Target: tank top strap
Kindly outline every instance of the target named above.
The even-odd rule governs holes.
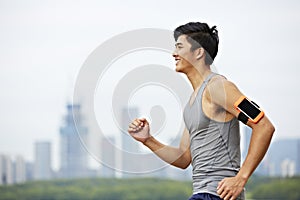
[[[203,84],[207,85],[207,84],[211,79],[212,78],[217,74],[213,72],[212,73],[208,75],[203,83]]]
[[[202,84],[198,93],[202,94],[208,83],[215,75],[218,75],[216,73],[212,72],[212,73],[208,75]]]

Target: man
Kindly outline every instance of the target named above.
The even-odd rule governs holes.
[[[247,114],[249,111],[249,107],[238,109],[242,101],[250,105],[250,103],[235,85],[224,77],[220,75],[213,73],[210,66],[217,54],[219,41],[218,34],[215,26],[211,28],[205,23],[196,22],[183,25],[175,29],[174,34],[176,42],[173,56],[176,62],[176,71],[186,74],[194,90],[192,95],[184,110],[184,119],[186,127],[183,133],[179,147],[172,147],[161,143],[151,136],[150,131],[149,124],[146,119],[135,119],[129,126],[128,132],[135,139],[141,142],[150,149],[158,156],[165,161],[177,167],[185,169],[192,163],[193,171],[193,194],[190,200],[211,199],[222,199],[227,200],[240,199],[244,199],[244,188],[249,178],[264,156],[268,148],[275,129],[265,114],[261,111],[251,119]],[[247,157],[241,167],[240,164],[240,148],[239,125],[238,119],[252,128],[252,135]],[[258,109],[256,105],[253,109]]]

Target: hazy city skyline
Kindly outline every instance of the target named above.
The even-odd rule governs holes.
[[[300,61],[297,55],[300,42],[299,14],[300,2],[293,0],[283,2],[263,1],[236,1],[215,3],[204,1],[192,1],[188,3],[169,1],[154,1],[148,2],[134,1],[124,2],[115,0],[103,2],[95,1],[79,2],[69,1],[8,1],[2,0],[0,4],[0,50],[1,54],[0,63],[1,68],[0,79],[0,86],[2,93],[0,104],[1,113],[0,128],[0,153],[14,156],[21,154],[28,160],[33,160],[34,151],[33,144],[37,141],[50,141],[53,145],[53,163],[57,169],[58,162],[59,129],[63,123],[63,117],[66,113],[65,106],[71,99],[75,80],[83,63],[94,49],[113,36],[135,29],[146,28],[158,28],[172,30],[177,26],[190,21],[200,21],[207,22],[211,25],[217,25],[220,37],[220,51],[216,58],[215,65],[218,71],[237,84],[242,91],[262,106],[276,127],[275,139],[285,137],[290,138],[299,136],[297,123],[300,97],[298,90],[300,83],[298,66]],[[171,69],[175,68],[173,58],[166,53],[159,57],[160,52],[156,52],[149,57],[133,56],[127,60],[127,64],[123,66],[118,63],[111,67],[122,68],[122,74],[136,66],[144,64],[163,64]],[[159,97],[163,95],[161,103],[166,109],[166,130],[172,130],[172,121],[178,122],[182,114],[177,111],[181,109],[174,103],[168,107],[165,103],[169,96],[161,89],[154,90],[152,101],[161,102]],[[119,73],[112,73],[103,78],[106,88],[94,95],[98,98],[106,98],[106,103],[111,99],[110,92],[121,77]],[[149,103],[149,99],[143,100],[143,92],[136,94],[131,103],[139,106],[141,115],[149,116],[149,107],[144,103]],[[96,105],[96,112],[111,123],[111,113],[100,106]],[[112,124],[111,129],[106,128],[104,134],[119,134],[118,129]],[[173,134],[162,132],[158,136],[164,140]]]
[[[94,170],[88,162],[88,152],[83,148],[89,149],[89,144],[85,141],[87,137],[91,133],[89,128],[84,121],[87,116],[83,115],[81,104],[68,104],[66,107],[67,113],[64,118],[64,123],[60,129],[60,142],[59,146],[60,151],[59,155],[60,163],[59,169],[54,169],[52,162],[52,143],[48,141],[43,141],[35,142],[34,147],[34,161],[32,162],[24,159],[21,155],[14,157],[10,155],[4,155],[0,153],[0,185],[8,185],[36,180],[71,179],[94,177],[126,178],[133,177],[157,177],[172,178],[178,180],[190,180],[191,176],[191,167],[187,170],[181,170],[169,165],[165,163],[153,154],[146,154],[142,152],[138,145],[130,136],[123,132],[119,134],[123,136],[120,138],[122,149],[116,148],[115,138],[109,137],[102,137],[99,141],[99,151],[96,156],[100,158],[101,166],[99,163]],[[121,126],[127,126],[130,120],[127,109],[123,109],[120,116]],[[134,115],[138,114],[138,108],[130,108],[130,112]],[[84,148],[81,143],[84,143]]]
[[[51,153],[52,155],[51,143],[46,141],[35,143],[35,159],[33,163],[24,159],[22,155],[14,157],[10,155],[4,155],[0,153],[0,185],[8,185],[22,183],[34,180],[48,180],[64,178],[68,179],[94,177],[116,177],[120,178],[139,177],[156,177],[173,179],[178,180],[190,180],[191,176],[191,167],[185,170],[182,170],[169,165],[165,165],[161,160],[151,154],[146,155],[142,154],[141,157],[137,157],[139,153],[142,153],[139,149],[132,149],[137,154],[130,154],[124,151],[118,156],[114,144],[113,138],[109,138],[109,142],[106,137],[101,139],[101,151],[102,165],[96,170],[91,169],[89,166],[85,165],[85,161],[81,159],[71,160],[75,156],[71,156],[64,158],[66,152],[61,152],[60,158],[67,159],[73,163],[69,167],[62,163],[59,170],[54,170],[51,161]],[[280,177],[293,177],[300,174],[300,139],[279,139],[271,144],[270,149],[262,162],[254,172],[257,176]],[[251,128],[243,126],[244,132],[242,135],[242,144],[248,146],[250,141]],[[79,145],[71,141],[77,139],[75,131],[68,139],[70,143],[67,145],[71,152]],[[119,156],[122,161],[122,166],[115,165]],[[245,159],[247,149],[242,150],[242,160]],[[128,142],[126,137],[121,139],[123,144]],[[180,143],[178,137],[175,143]],[[62,146],[65,147],[65,143],[61,143]],[[68,169],[66,172],[66,166]],[[122,121],[127,121],[123,119]]]

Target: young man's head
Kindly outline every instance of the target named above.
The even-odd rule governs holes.
[[[206,56],[204,61],[206,65],[211,65],[218,52],[218,47],[219,41],[218,32],[216,29],[216,25],[211,28],[205,23],[195,22],[191,22],[184,25],[177,27],[174,31],[174,36],[176,43],[176,48],[181,45],[187,41],[188,44],[185,44],[185,46],[189,46],[189,49],[197,59],[202,56]],[[185,55],[181,55],[178,52],[179,56],[180,56],[189,61],[189,59],[184,57]],[[188,53],[183,51],[183,54],[184,54]],[[173,56],[176,58],[176,55]],[[187,55],[190,56],[191,58],[191,55]]]

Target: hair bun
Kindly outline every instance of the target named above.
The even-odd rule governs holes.
[[[216,26],[212,26],[214,27],[210,28],[210,32],[212,35],[217,34],[218,34],[218,32],[216,28]]]
[[[210,35],[215,39],[218,44],[219,42],[218,29],[217,31],[216,26],[212,26],[212,28],[210,28]]]

